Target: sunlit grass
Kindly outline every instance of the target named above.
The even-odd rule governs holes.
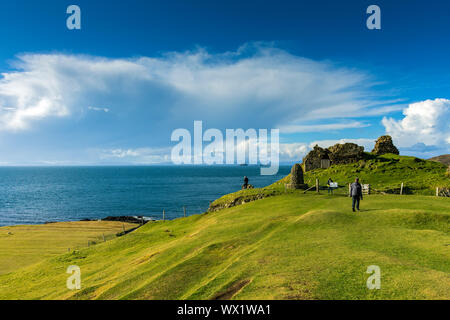
[[[321,195],[293,192],[253,202],[216,212],[163,222],[153,222],[125,236],[87,248],[53,257],[42,262],[0,277],[0,299],[206,299],[221,298],[244,299],[450,299],[450,199],[424,196],[371,195],[362,200],[362,212],[352,213],[349,198],[339,195]],[[66,288],[66,268],[70,265],[79,265],[82,271],[82,290],[72,292]],[[371,265],[377,265],[382,269],[381,290],[368,290],[366,268]]]
[[[116,234],[136,227],[137,225],[127,223],[100,221],[82,221],[78,222],[53,223],[33,226],[29,225],[5,227],[0,228],[0,274],[8,273],[50,257],[100,242],[113,238]]]

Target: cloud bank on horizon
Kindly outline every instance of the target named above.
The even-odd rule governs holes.
[[[380,124],[368,119],[383,116],[382,124],[398,146],[416,154],[449,151],[450,142],[449,99],[438,99],[419,102],[405,107],[396,100],[383,97],[374,88],[378,82],[367,73],[350,68],[340,67],[330,62],[317,61],[297,56],[270,46],[246,45],[233,52],[212,54],[203,49],[193,51],[168,53],[158,57],[143,57],[119,59],[78,55],[52,54],[28,54],[19,56],[13,63],[14,70],[4,73],[0,81],[0,142],[4,149],[29,149],[36,161],[71,161],[78,163],[94,163],[108,161],[135,163],[149,163],[168,162],[171,132],[178,128],[191,128],[194,120],[202,120],[211,128],[278,128],[287,142],[280,145],[281,161],[298,161],[314,143],[325,146],[339,141],[335,139],[315,141],[293,140],[292,136],[298,134],[363,128]],[[340,141],[356,141],[369,148],[376,137],[347,139],[344,135]],[[397,111],[404,108],[403,118],[385,117],[389,113]],[[31,154],[22,153],[9,161],[20,162],[20,156],[29,160]],[[28,137],[33,137],[33,144],[42,148],[28,148]],[[69,146],[60,141],[77,141]]]

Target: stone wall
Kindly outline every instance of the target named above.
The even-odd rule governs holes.
[[[308,153],[308,155],[303,158],[303,165],[305,172],[308,171],[323,167],[322,166],[322,160],[329,160],[329,151],[320,147],[317,144],[313,149],[313,150]]]
[[[343,144],[337,144],[327,149],[330,151],[329,155],[332,165],[338,164],[342,164],[353,163],[363,159],[364,157],[364,147],[358,145],[353,143],[347,143]]]
[[[303,158],[303,163],[305,171],[308,171],[321,168],[327,169],[330,165],[339,164],[343,164],[356,162],[364,158],[364,147],[358,145],[353,143],[346,143],[344,144],[337,144],[331,147],[325,149],[320,147],[316,145],[311,152],[309,152],[307,156]]]

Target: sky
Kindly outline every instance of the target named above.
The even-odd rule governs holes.
[[[166,0],[162,1],[50,0],[16,0],[0,2],[0,165],[73,165],[170,163],[171,135],[178,127],[193,131],[194,121],[203,121],[204,129],[280,129],[280,156],[282,162],[297,162],[316,144],[326,147],[336,143],[355,142],[371,152],[376,138],[385,134],[390,134],[402,154],[426,158],[450,152],[450,2],[442,0],[346,1]],[[369,30],[366,25],[368,6],[374,4],[381,8],[381,30]],[[77,4],[81,10],[81,30],[68,30],[66,8]]]

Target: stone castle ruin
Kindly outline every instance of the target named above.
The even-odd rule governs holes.
[[[364,158],[364,147],[358,145],[353,143],[347,143],[343,144],[337,144],[331,147],[325,149],[320,147],[317,144],[313,149],[307,156],[303,158],[303,162],[305,171],[308,171],[321,168],[325,169],[329,167],[333,164],[344,164],[356,162]]]
[[[341,164],[347,164],[357,162],[365,158],[364,147],[353,143],[345,143],[343,144],[337,144],[328,148],[322,148],[317,145],[303,159],[303,164],[305,172],[321,168],[326,169],[332,165]],[[372,153],[379,155],[388,153],[399,154],[398,150],[394,145],[391,137],[387,135],[379,137],[376,141],[375,147]]]
[[[393,143],[391,136],[387,135],[379,137],[376,141],[376,143],[374,148],[371,152],[377,155],[381,155],[389,153],[399,155],[399,151],[395,146]]]

